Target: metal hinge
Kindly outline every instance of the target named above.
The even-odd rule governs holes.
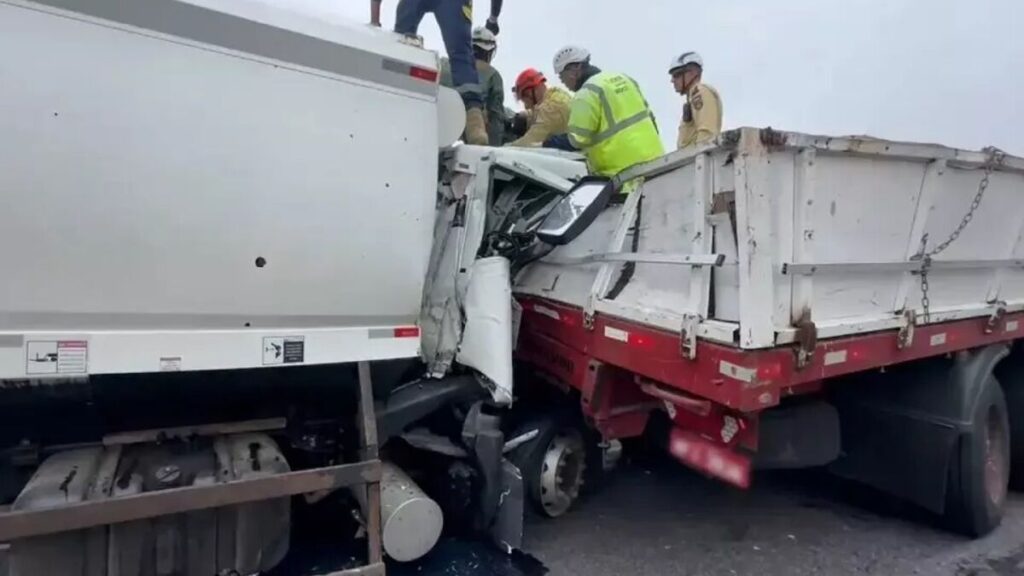
[[[684,314],[680,334],[680,354],[685,357],[691,360],[696,359],[697,349],[697,332],[702,319],[699,315],[691,314]]]
[[[817,342],[817,331],[815,323],[811,320],[810,311],[806,310],[795,325],[796,331],[795,336],[798,347],[796,353],[796,366],[797,370],[805,368],[812,362]]]
[[[587,311],[583,315],[583,328],[591,332],[594,328],[595,318],[595,313]]]
[[[993,303],[996,308],[987,321],[984,330],[984,334],[992,334],[1000,324],[1007,312],[1006,307],[1006,302],[998,301]]]
[[[916,327],[916,312],[912,310],[905,310],[902,316],[902,321],[897,336],[897,345],[898,349],[905,349],[913,344],[915,325]]]

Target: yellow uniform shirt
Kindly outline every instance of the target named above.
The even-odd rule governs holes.
[[[708,84],[696,83],[688,90],[687,99],[679,129],[677,145],[681,149],[710,141],[720,134],[722,126],[722,103],[718,92]]]
[[[524,136],[506,145],[525,147],[542,145],[550,136],[567,133],[572,96],[566,91],[558,87],[548,87],[543,101],[528,113],[528,129]]]

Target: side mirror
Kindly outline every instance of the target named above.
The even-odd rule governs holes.
[[[607,206],[614,192],[615,186],[607,179],[588,176],[579,181],[546,217],[536,231],[537,238],[550,245],[563,245],[569,243],[585,230]]]

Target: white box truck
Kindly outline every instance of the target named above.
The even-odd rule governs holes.
[[[440,146],[451,144],[462,130],[465,115],[457,94],[438,85],[438,56],[393,34],[249,2],[153,0],[11,1],[0,2],[0,268],[0,505],[0,543],[10,543],[11,574],[250,574],[270,570],[289,550],[290,496],[306,493],[311,502],[340,487],[353,486],[370,538],[364,574],[382,573],[380,542],[394,560],[411,560],[431,549],[442,528],[441,510],[400,468],[380,461],[376,447],[440,406],[509,403],[511,370],[510,331],[505,329],[503,361],[465,350],[458,373],[445,369],[426,385],[416,382],[422,340],[420,316],[435,227]],[[490,465],[479,485],[491,505],[477,522],[493,525],[503,487],[501,436],[491,420],[475,416],[462,435],[475,446],[464,459]],[[477,344],[493,343],[492,329],[469,322]],[[462,324],[454,338],[431,351],[454,358]],[[498,294],[508,299],[508,281],[497,267]],[[472,294],[488,297],[477,281]],[[480,379],[465,366],[480,365]]]

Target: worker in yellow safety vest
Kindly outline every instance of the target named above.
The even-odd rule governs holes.
[[[720,134],[722,126],[722,101],[717,91],[711,86],[702,82],[703,61],[700,55],[695,52],[687,52],[672,60],[669,71],[675,90],[686,98],[678,133],[677,146],[679,150],[709,142]]]
[[[521,147],[541,146],[545,140],[555,135],[566,134],[568,125],[572,95],[557,86],[548,86],[544,74],[533,68],[528,68],[517,77],[514,89],[516,97],[526,108],[526,130],[523,136],[505,145]]]
[[[571,103],[567,137],[550,137],[544,146],[582,151],[585,155],[592,173],[611,178],[629,167],[655,159],[664,154],[663,148],[653,114],[637,83],[625,74],[602,71],[590,63],[590,54],[586,49],[574,46],[567,46],[556,53],[553,60],[554,68],[563,83],[576,94]]]

